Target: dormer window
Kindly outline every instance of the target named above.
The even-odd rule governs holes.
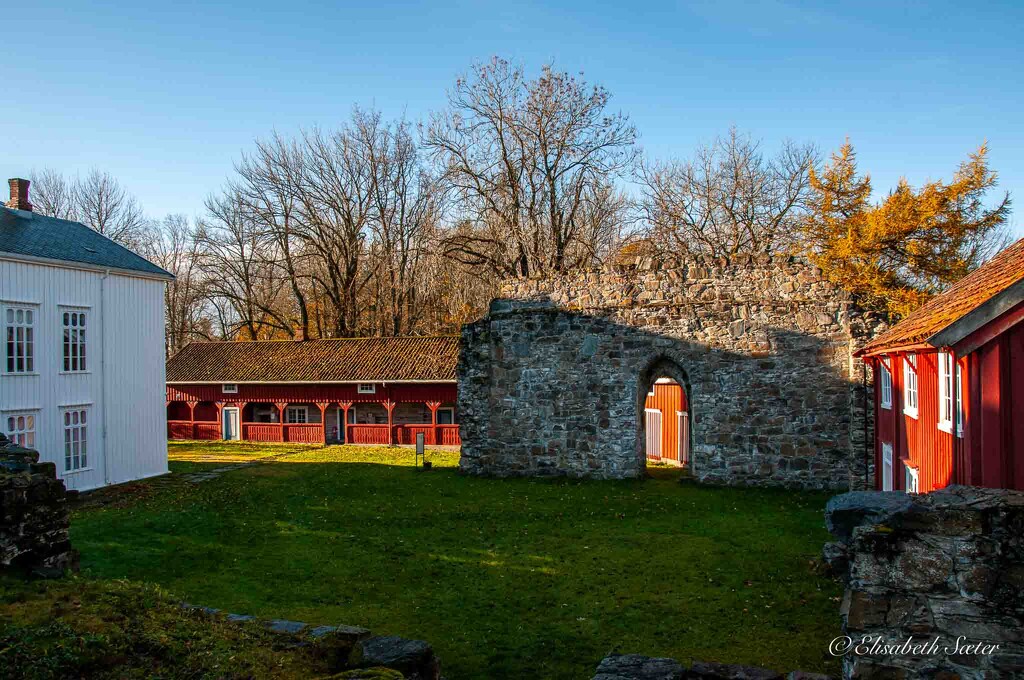
[[[238,394],[238,384],[222,384],[222,393],[227,394]]]

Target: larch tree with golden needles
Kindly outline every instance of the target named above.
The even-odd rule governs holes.
[[[997,175],[988,168],[985,144],[960,165],[951,182],[931,181],[917,190],[903,179],[879,205],[871,204],[871,177],[858,174],[854,149],[848,140],[822,169],[810,171],[811,199],[803,227],[806,252],[830,279],[854,293],[864,306],[887,314],[892,320],[906,315],[932,295],[971,272],[1008,242],[1005,227],[1011,202],[1007,193],[994,205],[986,203],[986,193],[996,185]]]

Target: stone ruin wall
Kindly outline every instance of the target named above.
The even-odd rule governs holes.
[[[826,546],[826,559],[847,581],[841,611],[843,634],[833,651],[843,655],[843,678],[958,678],[969,680],[1020,676],[1024,663],[1024,492],[954,486],[920,496],[897,492],[854,492],[832,498],[827,507],[827,523],[838,542]]]
[[[465,326],[458,373],[462,447],[461,469],[466,473],[493,475],[561,475],[601,478],[629,478],[643,475],[644,463],[638,432],[643,395],[656,371],[683,382],[690,403],[692,472],[699,480],[712,483],[768,485],[802,488],[859,488],[873,473],[866,451],[872,435],[870,391],[860,389],[865,369],[851,353],[879,331],[880,321],[859,311],[848,294],[826,281],[818,269],[799,259],[762,256],[676,263],[642,260],[636,264],[549,278],[508,282],[484,319]]]
[[[49,462],[40,463],[37,451],[16,446],[0,433],[0,569],[9,569],[46,576],[60,576],[66,569],[77,570],[79,553],[72,548],[69,537],[69,512],[64,482],[57,478],[56,466]]]

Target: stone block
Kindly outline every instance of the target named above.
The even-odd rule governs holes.
[[[615,655],[606,656],[600,663],[592,680],[681,680],[685,677],[685,669],[681,664],[671,658],[654,658],[635,654]]]
[[[355,645],[349,657],[349,666],[362,668],[375,667],[384,667],[399,671],[409,680],[440,680],[440,663],[429,644],[423,641],[411,640],[395,636],[379,636],[362,640]]]

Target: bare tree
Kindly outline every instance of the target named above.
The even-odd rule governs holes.
[[[384,335],[401,335],[413,332],[422,313],[419,294],[430,283],[421,277],[429,240],[436,231],[440,217],[439,195],[433,179],[420,162],[417,145],[406,122],[384,123],[379,113],[355,110],[353,124],[358,144],[370,165],[371,188],[370,241],[370,264],[373,268],[377,316],[376,327]]]
[[[138,248],[144,241],[147,233],[148,223],[139,202],[125,190],[115,178],[108,173],[94,169],[87,174],[85,178],[76,180],[73,191],[77,219],[109,238],[128,247]]]
[[[206,286],[200,270],[202,247],[196,230],[184,215],[168,215],[159,226],[145,253],[150,260],[175,276],[174,280],[165,287],[166,343],[168,356],[173,354],[193,340],[210,338],[211,327],[206,308]]]
[[[278,275],[273,263],[272,242],[260,225],[253,223],[249,217],[244,200],[230,192],[222,196],[209,198],[207,202],[209,218],[200,224],[196,237],[203,251],[201,265],[206,281],[206,292],[218,315],[218,323],[226,337],[234,338],[240,333],[246,339],[255,340],[271,338],[278,331],[292,332],[287,306],[282,305],[281,293],[286,281]]]
[[[730,256],[740,253],[769,253],[789,250],[792,246],[809,190],[808,172],[818,158],[814,146],[786,143],[775,157],[765,158],[756,142],[731,127],[727,136],[698,148],[692,160],[642,164],[638,176],[644,194],[641,206],[651,230],[651,242],[661,249],[677,253],[701,253],[716,256]]]
[[[83,178],[66,179],[60,172],[49,169],[32,174],[34,208],[41,214],[81,222],[122,245],[137,250],[142,249],[152,237],[151,226],[137,200],[109,173],[93,169]]]
[[[592,263],[610,245],[619,217],[607,218],[618,202],[608,186],[630,166],[636,157],[636,130],[624,114],[608,112],[609,92],[547,65],[536,80],[527,80],[522,68],[497,58],[476,67],[468,78],[459,79],[449,95],[449,109],[433,117],[425,134],[425,144],[443,170],[443,179],[462,217],[472,222],[472,228],[457,234],[447,243],[448,253],[465,263],[487,266],[500,276],[525,276],[563,271]],[[597,215],[605,216],[605,221],[597,224],[587,221]]]
[[[77,220],[77,209],[74,182],[67,179],[60,173],[51,169],[31,172],[32,201],[34,210],[44,215],[69,220]]]

